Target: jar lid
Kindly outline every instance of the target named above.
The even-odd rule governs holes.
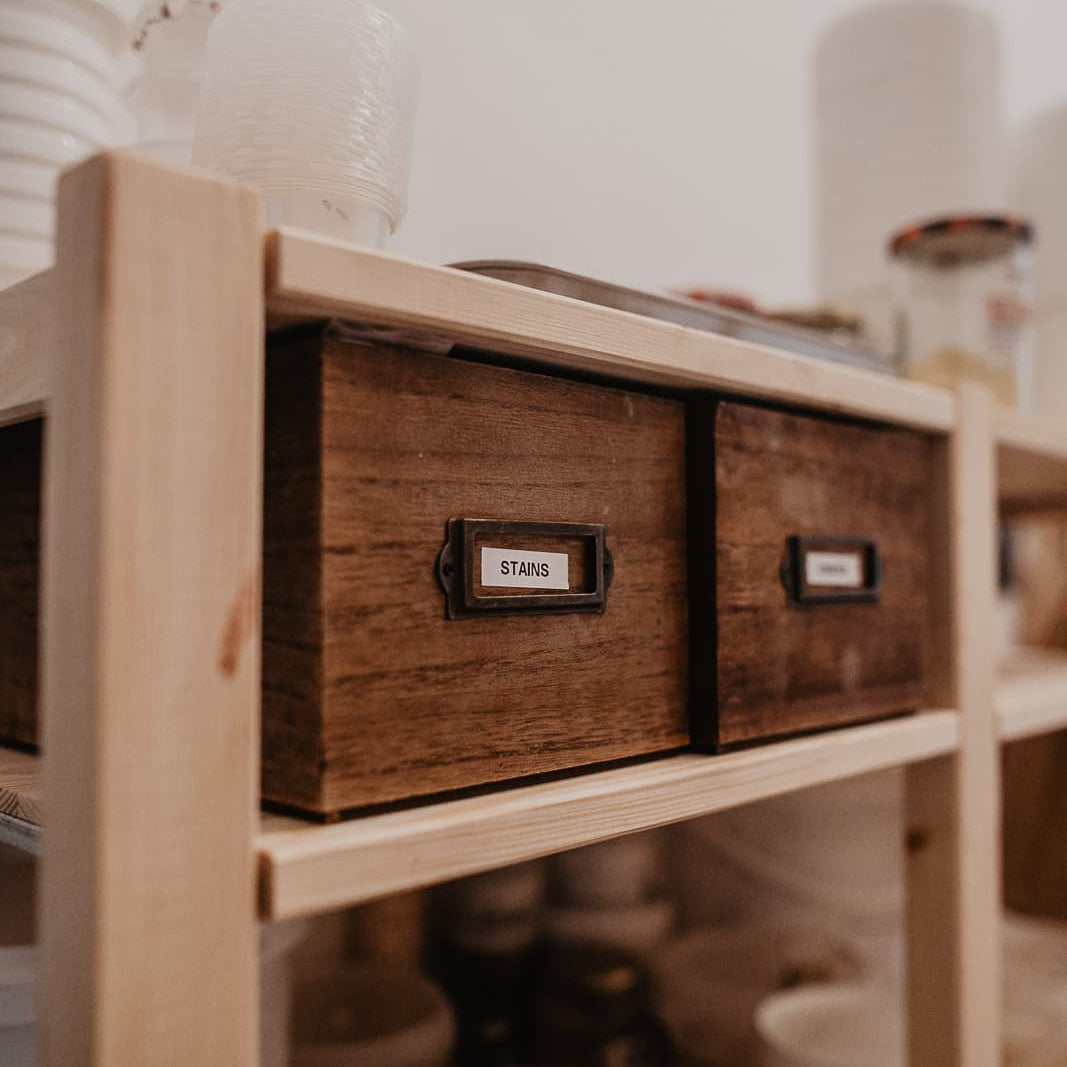
[[[889,252],[892,257],[936,267],[950,267],[966,263],[977,263],[997,258],[1009,252],[1018,245],[1031,243],[1033,233],[1030,223],[1017,217],[1002,215],[965,215],[941,217],[907,227],[899,231],[890,239]]]

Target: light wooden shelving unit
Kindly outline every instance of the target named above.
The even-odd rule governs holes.
[[[986,391],[971,385],[952,393],[811,360],[293,232],[265,232],[254,193],[213,177],[172,171],[118,153],[93,160],[62,180],[57,266],[0,296],[0,425],[46,414],[42,686],[45,758],[0,751],[0,839],[43,853],[41,1042],[44,1067],[184,1064],[250,1067],[256,1062],[256,922],[310,914],[888,767],[907,767],[911,1067],[993,1067],[1001,1058],[999,746],[1007,740],[1067,727],[1067,663],[1048,659],[1024,660],[996,686],[992,630],[996,512],[1067,504],[1067,425],[995,410]],[[472,345],[543,364],[684,389],[708,389],[922,429],[940,440],[942,527],[932,548],[938,571],[929,712],[717,756],[683,754],[321,827],[258,812],[260,492],[264,329],[331,315],[377,334]]]

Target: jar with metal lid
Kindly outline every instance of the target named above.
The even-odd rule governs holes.
[[[948,387],[963,379],[985,383],[1001,403],[1026,407],[1031,405],[1032,347],[1030,328],[1032,228],[1025,221],[1005,216],[962,216],[937,219],[901,231],[891,240],[896,304],[896,354],[900,371],[907,377]]]

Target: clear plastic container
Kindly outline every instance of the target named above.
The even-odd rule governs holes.
[[[896,352],[901,372],[910,378],[949,387],[961,380],[974,380],[987,385],[1002,404],[1030,407],[1032,402],[1031,275],[1031,228],[1022,220],[1001,216],[967,216],[939,219],[900,231],[891,241],[896,299]]]
[[[137,143],[139,150],[163,162],[187,165],[191,160],[194,129],[205,67],[208,34],[211,23],[221,6],[221,0],[155,0],[143,9],[132,43],[142,62],[140,73],[131,83],[127,99],[138,124]]]
[[[193,161],[258,187],[265,193],[270,221],[300,226],[349,242],[379,246],[397,227],[405,212],[417,84],[415,55],[404,28],[387,12],[357,0],[229,0],[212,25],[193,147]]]

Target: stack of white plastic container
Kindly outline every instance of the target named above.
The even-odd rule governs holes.
[[[0,287],[5,287],[48,267],[52,263],[55,221],[54,194],[60,170],[99,150],[116,144],[123,131],[123,112],[117,89],[127,34],[118,4],[85,0],[0,0]]]
[[[941,214],[1004,212],[1007,174],[999,74],[999,49],[996,22],[986,11],[951,0],[887,0],[862,7],[833,23],[819,40],[815,56],[816,212],[819,297],[864,315],[873,342],[884,348],[891,346],[889,271],[885,251],[889,235],[906,224]]]
[[[1034,325],[1036,348],[1034,394],[1036,408],[1061,417],[1067,415],[1067,181],[1067,104],[1060,104],[1033,118],[1022,131],[1017,144],[1015,186],[1022,213],[1034,224],[1036,239],[1034,262]]]

